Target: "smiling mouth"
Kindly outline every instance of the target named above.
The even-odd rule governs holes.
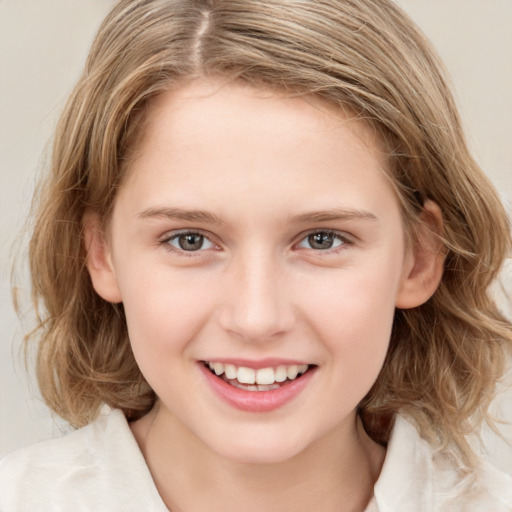
[[[209,361],[203,361],[204,366],[210,370],[210,372],[227,383],[236,388],[247,391],[269,391],[277,389],[288,383],[298,379],[315,366],[306,364],[298,365],[280,365],[276,367],[269,367],[257,369],[231,364]]]

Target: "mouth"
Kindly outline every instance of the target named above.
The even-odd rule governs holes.
[[[304,375],[313,369],[316,365],[303,364],[297,365],[286,365],[270,366],[258,369],[213,361],[202,361],[203,365],[214,375],[228,384],[240,390],[258,392],[266,392],[278,389],[284,386],[300,379]]]

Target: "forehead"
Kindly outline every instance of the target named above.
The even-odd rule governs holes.
[[[246,194],[250,200],[256,198],[259,192],[268,198],[286,196],[289,203],[307,194],[314,209],[324,201],[332,201],[335,187],[340,201],[353,203],[368,190],[382,188],[386,194],[392,193],[386,171],[386,159],[380,143],[369,125],[352,114],[335,108],[318,98],[310,96],[293,97],[274,90],[250,87],[244,84],[201,80],[186,84],[160,95],[149,107],[140,137],[134,149],[129,167],[129,175],[121,191],[131,183],[139,196],[146,193],[148,201],[175,201],[179,190],[184,201],[208,201],[214,206],[232,194]]]
[[[380,141],[375,135],[369,122],[360,118],[344,105],[337,106],[317,95],[293,93],[275,88],[255,86],[239,81],[233,81],[211,78],[213,79],[198,79],[183,83],[176,87],[157,96],[151,104],[147,115],[148,127],[162,121],[162,117],[170,118],[171,111],[177,123],[190,119],[196,128],[201,128],[203,119],[210,124],[214,119],[218,123],[235,121],[241,125],[258,127],[255,123],[271,123],[276,132],[292,128],[296,130],[329,130],[339,125],[348,123],[355,134],[364,139],[364,143],[379,145]],[[188,126],[181,124],[181,132]]]
[[[380,167],[385,171],[386,149],[373,124],[357,115],[342,105],[336,106],[318,96],[293,94],[277,89],[250,86],[242,82],[231,82],[218,79],[196,79],[179,85],[159,95],[151,101],[141,116],[135,119],[136,133],[130,148],[130,164],[146,152],[169,144],[169,134],[183,148],[183,143],[195,141],[204,143],[195,147],[196,151],[202,150],[206,140],[214,141],[222,137],[227,128],[237,125],[240,138],[252,135],[253,142],[269,142],[262,136],[263,131],[283,147],[296,145],[309,139],[315,134],[331,140],[336,137],[336,128],[346,126],[353,136],[353,142],[363,146],[380,161]],[[234,147],[238,141],[235,137],[232,141]]]

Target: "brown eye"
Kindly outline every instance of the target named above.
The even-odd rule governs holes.
[[[185,235],[180,235],[178,238],[178,243],[181,249],[189,251],[195,251],[201,249],[204,239],[203,235],[195,234],[187,234]]]
[[[177,249],[188,252],[192,252],[211,248],[213,245],[211,241],[203,235],[199,233],[187,232],[188,233],[183,233],[172,236],[166,243]]]

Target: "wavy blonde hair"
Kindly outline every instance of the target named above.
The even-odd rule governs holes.
[[[445,272],[438,290],[426,304],[411,310],[397,310],[387,360],[374,386],[358,407],[370,435],[379,442],[387,441],[389,419],[400,410],[414,419],[422,435],[435,444],[453,446],[464,463],[470,463],[473,456],[465,437],[486,415],[497,381],[504,371],[505,353],[511,348],[511,328],[489,295],[489,284],[495,279],[510,246],[510,226],[496,193],[469,153],[452,96],[435,53],[411,20],[389,0],[120,0],[105,20],[94,42],[83,73],[66,106],[56,132],[49,174],[36,192],[30,253],[33,298],[38,314],[38,328],[25,338],[38,340],[37,373],[42,394],[49,407],[77,428],[93,420],[102,404],[122,409],[130,420],[145,415],[156,399],[140,372],[131,351],[122,306],[108,303],[95,294],[85,265],[86,255],[82,233],[82,218],[87,208],[95,209],[107,221],[130,157],[130,150],[144,126],[144,116],[153,98],[185,80],[211,75],[300,95],[317,95],[335,107],[351,111],[372,126],[389,153],[389,174],[400,202],[407,231],[413,233],[424,201],[430,198],[442,208],[444,222]]]

